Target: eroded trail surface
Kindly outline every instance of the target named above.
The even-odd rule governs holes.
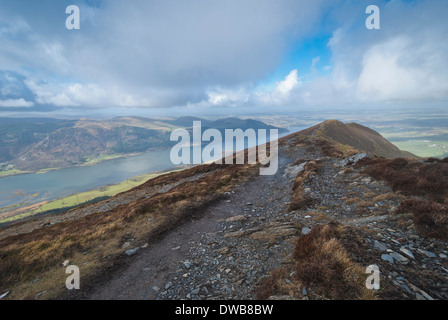
[[[291,195],[291,189],[295,173],[289,174],[284,172],[296,158],[304,155],[305,150],[299,150],[293,155],[280,154],[279,169],[275,176],[256,176],[223,195],[223,199],[217,203],[208,207],[200,217],[186,222],[169,232],[159,241],[137,252],[127,269],[117,274],[114,279],[91,294],[88,298],[95,299],[224,299],[253,299],[254,288],[269,271],[281,265],[284,259],[292,251],[293,241],[287,241],[297,235],[298,229],[287,210]]]
[[[291,149],[281,148],[277,175],[270,176],[255,176],[223,195],[222,200],[207,207],[201,215],[182,224],[169,232],[160,240],[130,256],[131,261],[125,269],[116,273],[112,280],[89,293],[85,298],[102,299],[256,299],[256,289],[275,269],[294,264],[291,254],[298,237],[308,233],[317,226],[333,221],[361,230],[367,248],[356,261],[370,265],[375,264],[380,267],[382,278],[381,298],[392,299],[448,299],[448,274],[447,247],[445,242],[418,237],[411,220],[405,225],[392,213],[402,200],[400,196],[393,193],[387,184],[372,179],[354,167],[347,168],[348,160],[321,156],[321,150],[303,147]],[[316,201],[299,210],[289,210],[295,178],[307,162],[316,159],[321,165],[316,175],[306,181],[303,192]],[[322,298],[313,294],[312,287],[275,299],[300,298],[305,299]],[[284,281],[288,284],[292,278],[286,275]]]

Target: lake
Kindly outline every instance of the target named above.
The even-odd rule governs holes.
[[[27,174],[0,178],[0,208],[22,203],[28,205],[38,203],[44,201],[49,201],[68,196],[74,194],[91,190],[101,186],[117,184],[123,181],[139,175],[170,169],[174,167],[170,159],[170,153],[171,149],[149,151],[143,154],[110,160],[91,166],[74,167],[57,170],[41,174]],[[280,137],[305,128],[291,127],[289,132],[280,135]],[[241,146],[236,149],[241,150]]]

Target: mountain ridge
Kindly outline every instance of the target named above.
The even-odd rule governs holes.
[[[391,158],[403,157],[408,158],[418,158],[418,157],[408,152],[401,150],[380,135],[379,133],[372,129],[353,122],[345,124],[343,122],[336,120],[327,120],[319,124],[299,132],[296,134],[311,136],[339,143],[343,145],[348,145],[356,149],[382,157]]]
[[[174,119],[155,119],[140,117],[118,117],[108,120],[93,120],[89,119],[69,120],[56,120],[26,119],[22,120],[23,128],[17,130],[20,120],[13,121],[9,130],[8,125],[2,126],[0,133],[0,162],[5,162],[1,165],[12,165],[14,169],[25,171],[37,171],[50,168],[61,168],[76,165],[84,165],[88,159],[98,158],[102,156],[121,156],[143,152],[153,149],[173,147],[170,141],[170,134],[173,129],[180,128],[191,128],[193,121],[201,121],[204,128],[211,127],[219,130],[240,128],[244,130],[251,128],[277,129],[282,133],[285,129],[272,126],[257,120],[243,120],[236,118],[228,118],[213,120],[189,117]]]

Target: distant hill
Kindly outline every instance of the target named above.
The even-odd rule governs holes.
[[[71,127],[75,125],[76,121],[72,120],[49,119],[43,118],[0,118],[0,163],[13,160],[17,155],[27,150],[32,145],[39,142],[53,132],[59,129]]]
[[[214,120],[209,120],[191,117],[183,117],[175,119],[155,119],[140,117],[117,117],[109,120],[93,120],[89,119],[71,120],[45,119],[0,119],[0,162],[4,168],[12,164],[14,169],[25,171],[36,171],[49,168],[60,168],[75,165],[81,165],[96,159],[144,152],[156,148],[169,148],[174,144],[170,140],[170,135],[173,129],[180,128],[192,129],[193,121],[201,121],[203,130],[210,128],[215,128],[221,131],[225,129],[279,129],[280,133],[287,129],[277,128],[255,120],[243,120],[236,118],[229,118]]]
[[[239,128],[243,130],[250,129],[278,129],[280,133],[289,131],[286,129],[272,126],[260,121],[251,119],[241,119],[233,117],[226,118],[214,120],[207,120],[194,117],[183,117],[176,119],[163,121],[175,126],[184,127],[191,127],[194,121],[201,121],[201,125],[203,129],[212,128],[220,130],[229,129]]]
[[[350,146],[358,150],[362,151],[386,158],[396,158],[400,157],[411,158],[417,158],[417,156],[405,151],[401,150],[383,137],[377,132],[371,129],[356,123],[349,123],[345,124],[336,120],[328,120],[317,125],[299,132],[298,134],[313,136],[315,137],[337,142],[341,144]]]

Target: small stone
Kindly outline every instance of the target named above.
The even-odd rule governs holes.
[[[426,300],[435,300],[425,292],[422,290],[420,290],[421,294],[423,295]]]
[[[280,295],[276,296],[271,296],[267,299],[270,300],[287,301],[289,301],[300,300],[296,297],[295,297],[287,295]]]
[[[422,249],[418,249],[419,252],[430,258],[436,258],[437,256],[433,253]]]
[[[191,267],[191,263],[189,261],[185,261],[184,264],[184,265],[186,269],[190,269]]]
[[[373,245],[375,249],[376,249],[381,252],[386,252],[388,249],[385,245],[380,242],[375,240]]]
[[[418,293],[416,293],[416,299],[420,301],[426,300],[423,296]]]
[[[139,249],[139,247],[138,247],[131,249],[124,252],[129,256],[131,256],[136,253]]]
[[[229,286],[226,285],[222,288],[225,289],[227,293],[231,293],[232,290],[231,289]]]
[[[301,230],[302,235],[306,235],[310,233],[311,231],[311,229],[306,227],[302,228],[302,232]]]
[[[394,261],[393,257],[387,254],[383,254],[381,257],[382,260],[390,262],[392,265],[394,262]]]
[[[228,254],[230,252],[230,248],[228,247],[224,247],[218,250],[218,252],[222,255]]]
[[[400,284],[401,286],[402,287],[409,293],[412,295],[415,293],[405,284]]]
[[[169,281],[165,286],[165,290],[168,290],[172,285],[171,281],[170,283]]]
[[[175,251],[176,251],[180,249],[182,247],[178,246],[176,247],[175,247],[170,250]]]
[[[246,216],[242,215],[238,215],[240,216],[229,217],[231,218],[226,219],[226,222],[243,222],[248,220]]]
[[[194,289],[192,292],[191,290],[191,295],[196,295],[201,291],[199,290],[201,289],[198,288]]]
[[[394,258],[396,260],[401,263],[406,264],[409,262],[409,259],[396,252],[394,252],[389,255]]]
[[[153,286],[152,289],[157,292],[161,289],[160,288],[156,286]]]
[[[415,258],[412,252],[404,247],[401,247],[400,250],[402,252],[408,256],[409,257],[413,259],[415,259]]]
[[[439,256],[440,258],[444,259],[448,258],[446,257],[448,256],[442,253],[440,253]]]

